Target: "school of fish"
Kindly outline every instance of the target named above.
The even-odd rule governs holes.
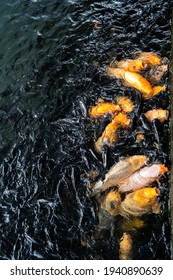
[[[119,241],[119,259],[126,260],[133,258],[133,241],[130,232],[134,225],[136,230],[144,225],[142,220],[138,218],[149,213],[157,214],[161,211],[160,192],[158,183],[162,176],[168,172],[168,169],[163,162],[151,162],[144,153],[138,155],[128,156],[121,159],[112,166],[106,173],[103,179],[96,181],[91,190],[92,194],[96,197],[100,205],[99,218],[101,224],[104,219],[104,213],[112,218],[118,215],[122,216],[125,220],[125,225],[126,231],[122,232],[122,235]],[[140,94],[145,102],[161,92],[166,91],[166,86],[158,84],[166,71],[168,70],[167,59],[159,57],[157,54],[150,52],[136,53],[133,60],[128,58],[120,61],[113,60],[107,68],[106,66],[106,71],[111,78],[122,80],[125,87],[136,89]],[[101,154],[105,146],[112,148],[117,143],[121,141],[119,133],[121,130],[126,131],[131,124],[131,114],[134,111],[135,105],[129,97],[125,96],[119,96],[112,102],[99,99],[97,104],[89,109],[88,114],[92,121],[98,121],[108,115],[111,120],[106,126],[99,138],[95,141],[94,146],[97,153]],[[150,124],[157,119],[161,124],[167,120],[170,112],[161,108],[158,109],[154,108],[144,113],[144,116]],[[142,141],[145,136],[140,132],[136,137],[137,141]]]

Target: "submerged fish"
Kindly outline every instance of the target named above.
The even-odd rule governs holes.
[[[111,167],[109,171],[106,173],[104,181],[101,181],[101,180],[96,183],[93,189],[96,192],[100,191],[100,192],[104,191],[110,187],[112,186],[116,186],[121,182],[132,175],[132,174],[138,170],[143,166],[144,166],[147,161],[147,157],[144,155],[136,155],[124,159],[120,161]]]
[[[145,139],[145,137],[144,133],[136,133],[136,142],[138,143]]]
[[[145,63],[151,66],[156,66],[162,63],[162,58],[158,55],[152,52],[144,52],[140,53],[136,53],[135,55],[135,59],[141,60]]]
[[[119,207],[121,203],[121,194],[120,196],[119,192],[115,191],[110,191],[104,198],[101,203],[101,208],[102,208],[108,212],[109,214],[114,216],[118,214],[119,212]]]
[[[110,191],[106,196],[104,195],[99,197],[98,201],[100,205],[99,211],[98,214],[98,218],[99,222],[95,233],[95,237],[96,235],[98,239],[99,238],[102,231],[102,230],[107,229],[109,228],[113,218],[117,215],[119,214],[119,209],[121,202],[121,195],[116,191]]]
[[[115,68],[107,67],[107,69],[108,73],[119,79],[123,79],[126,85],[130,87],[132,87],[139,91],[141,93],[144,100],[150,99],[161,91],[165,91],[165,86],[157,86],[152,88],[151,84],[141,75],[137,73],[129,72],[131,71],[126,71],[123,69],[119,68]]]
[[[117,134],[118,129],[123,128],[123,129],[127,127],[130,123],[130,119],[127,116],[127,115],[120,112],[116,115],[114,117],[111,123],[108,124],[102,134],[96,142],[95,144],[95,148],[98,153],[101,153],[104,145],[106,145],[110,147],[112,147],[118,142],[119,138],[118,133]]]
[[[126,96],[121,96],[117,98],[117,103],[120,107],[122,109],[123,113],[129,113],[133,111],[135,106],[134,105],[131,99],[130,99]]]
[[[108,114],[114,114],[116,112],[120,111],[121,109],[119,105],[116,105],[110,102],[103,102],[89,109],[89,116],[92,118],[100,118]]]
[[[157,200],[157,198],[160,194],[160,192],[158,188],[142,188],[142,189],[134,191],[134,192],[127,194],[125,198],[122,202],[120,206],[119,211],[120,215],[128,217],[129,216],[141,216],[147,213],[159,213],[160,209],[160,204]]]
[[[159,179],[164,173],[168,171],[167,167],[163,164],[152,164],[152,165],[144,167],[138,171],[133,174],[122,182],[118,183],[119,191],[120,192],[124,192],[137,190],[150,185],[151,184],[155,181]]]
[[[164,85],[162,86],[155,86],[151,89],[153,89],[152,96],[153,97],[162,91],[166,91],[166,86]],[[147,97],[146,99],[148,99]]]
[[[121,112],[120,112],[116,115],[115,115],[112,121],[113,122],[117,124],[120,128],[125,128],[129,125],[131,121],[127,116],[125,113]]]
[[[145,225],[144,221],[141,218],[137,217],[132,217],[129,219],[130,218],[125,218],[119,222],[118,226],[121,231],[135,232],[140,229],[144,227]]]
[[[120,240],[119,249],[119,259],[122,260],[130,260],[132,259],[133,251],[132,253],[132,248],[133,244],[131,236],[128,233],[124,232],[123,235]]]
[[[159,65],[154,68],[152,68],[149,72],[147,76],[148,79],[152,85],[157,84],[161,79],[165,72],[168,71],[168,65],[166,64],[161,64],[163,65]]]
[[[140,59],[123,59],[125,60],[118,61],[114,61],[114,65],[116,65],[113,67],[121,68],[127,71],[134,72],[138,72],[145,69],[147,65],[146,65],[145,61],[144,61]],[[112,64],[111,67],[113,66]]]
[[[155,119],[157,119],[162,123],[168,119],[169,112],[168,110],[158,109],[152,109],[154,110],[150,110],[148,111],[144,114],[146,118],[147,118],[150,123]]]
[[[112,122],[108,124],[102,134],[98,139],[95,144],[95,150],[99,153],[101,153],[104,145],[106,145],[110,147],[114,146],[114,144],[118,142],[119,138],[117,131],[119,127],[116,123]]]

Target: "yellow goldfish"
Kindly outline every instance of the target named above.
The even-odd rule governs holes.
[[[131,260],[132,258],[132,248],[133,244],[131,236],[128,233],[124,232],[123,235],[120,240],[119,249],[119,259],[122,260]]]
[[[119,210],[120,215],[125,216],[141,216],[147,213],[159,213],[160,209],[160,203],[158,203],[157,198],[160,194],[160,193],[159,189],[155,187],[156,188],[143,188],[139,190],[137,190],[131,193],[127,194],[125,198],[121,203]]]
[[[112,122],[108,124],[102,134],[101,137],[99,137],[95,144],[95,148],[98,153],[101,153],[102,151],[103,146],[106,145],[110,147],[111,147],[116,143],[118,142],[119,138],[117,131],[119,127],[116,122]]]

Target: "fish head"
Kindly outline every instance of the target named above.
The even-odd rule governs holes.
[[[156,203],[156,199],[160,194],[160,193],[159,189],[155,187],[156,188],[145,188],[135,191],[134,194],[133,198],[137,205],[141,208],[151,207]]]
[[[119,193],[120,192],[114,191],[110,191],[106,196],[102,202],[101,207],[106,210],[106,211],[112,215],[114,215],[118,214],[119,208],[121,201],[121,197]]]

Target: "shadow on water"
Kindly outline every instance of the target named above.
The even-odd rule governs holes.
[[[161,94],[148,102],[142,102],[138,93],[133,90],[129,91],[104,75],[104,66],[109,64],[113,57],[120,59],[131,56],[137,51],[156,51],[160,56],[169,58],[171,47],[171,5],[169,1],[162,0],[154,1],[148,0],[112,1],[81,1],[71,0],[58,1],[52,0],[50,4],[45,0],[15,1],[9,0],[0,5],[0,39],[1,43],[0,56],[1,60],[0,73],[0,156],[1,172],[0,183],[0,222],[1,226],[0,259],[118,259],[118,241],[121,233],[117,229],[117,219],[112,220],[109,227],[98,240],[94,240],[93,233],[98,223],[98,204],[90,195],[89,187],[89,175],[92,168],[102,173],[121,157],[144,152],[153,160],[159,160],[170,166],[169,151],[169,123],[162,126],[156,123],[154,128],[159,138],[159,151],[155,146],[155,133],[151,131],[145,145],[135,145],[133,137],[126,139],[123,144],[108,152],[104,159],[98,156],[93,149],[93,140],[99,132],[87,117],[87,109],[101,97],[107,100],[112,100],[118,95],[131,93],[137,105],[137,116],[134,120],[134,128],[138,127],[138,119],[142,113],[153,106],[161,106],[166,109],[169,105],[169,86],[166,94]],[[168,184],[169,176],[165,176],[161,182],[162,213],[158,215],[149,215],[144,218],[147,226],[135,235],[135,259],[170,259],[170,233],[168,203],[169,195]],[[163,81],[169,83],[167,75]]]

